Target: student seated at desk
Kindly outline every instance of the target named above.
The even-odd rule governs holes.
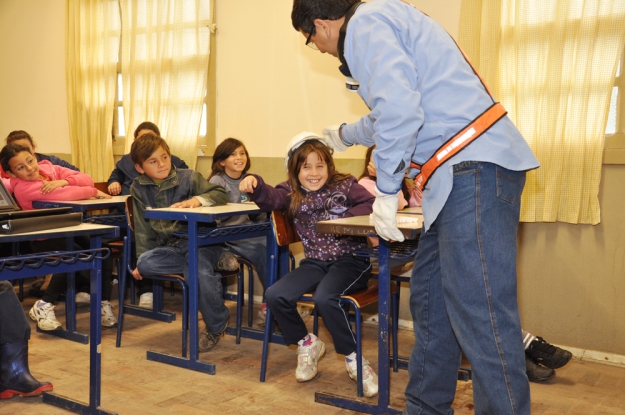
[[[14,130],[6,138],[6,144],[18,144],[27,147],[36,158],[38,163],[39,162],[46,160],[54,165],[58,165],[72,170],[79,171],[79,169],[71,164],[55,156],[51,156],[35,152],[36,146],[31,136],[28,132],[21,130]],[[3,170],[1,175],[4,177],[9,177]]]
[[[44,392],[53,390],[53,385],[47,382],[39,382],[30,374],[28,363],[28,342],[30,338],[31,329],[25,316],[21,305],[10,282],[6,281],[0,281],[0,399],[9,399],[16,395],[25,396],[37,396]]]
[[[33,210],[32,202],[36,200],[83,200],[91,197],[102,198],[108,198],[112,197],[95,188],[92,178],[86,174],[56,165],[52,165],[49,161],[45,160],[38,163],[29,148],[14,143],[6,146],[0,151],[0,164],[4,170],[9,175],[14,195],[23,210]],[[47,331],[61,329],[61,325],[56,318],[54,311],[54,304],[60,295],[67,287],[66,274],[55,274],[47,288],[42,299],[34,304],[29,314],[41,330]],[[102,262],[102,327],[115,327],[118,321],[112,311],[112,306],[110,302],[113,261],[111,255]],[[32,252],[43,252],[59,250],[59,246],[65,247],[65,238],[31,241]],[[76,249],[88,249],[90,246],[88,238],[75,238]],[[90,274],[86,271],[82,276],[88,283]],[[85,293],[78,293],[77,299],[88,297]]]
[[[365,238],[318,233],[315,228],[317,221],[371,214],[374,197],[368,191],[357,183],[354,176],[336,172],[332,152],[323,139],[312,133],[303,132],[293,137],[287,148],[287,162],[288,181],[273,187],[265,183],[259,175],[246,175],[241,182],[240,191],[249,194],[251,199],[263,210],[287,210],[287,216],[293,223],[303,245],[306,256],[294,270],[282,277],[266,290],[267,305],[282,330],[287,344],[298,344],[295,378],[299,382],[309,381],[316,376],[318,362],[325,352],[325,344],[308,330],[297,309],[297,301],[303,294],[314,291],[313,301],[332,337],[336,352],[345,356],[345,367],[351,379],[357,380],[356,342],[349,321],[340,305],[340,296],[365,288],[371,275],[371,265],[367,259],[355,256],[354,252],[367,246]],[[378,394],[378,379],[368,361],[362,357],[363,393],[369,398]]]
[[[116,164],[116,168],[112,172],[108,180],[108,190],[111,195],[130,195],[130,187],[133,181],[140,173],[135,169],[135,165],[131,159],[129,154],[125,154]],[[145,121],[138,125],[134,132],[134,140],[144,134],[152,133],[160,137],[160,130],[153,122]],[[189,169],[184,161],[172,154],[171,159],[172,164],[178,169]]]
[[[169,147],[163,138],[152,134],[145,134],[136,139],[131,148],[130,156],[140,174],[133,182],[130,191],[133,201],[137,266],[132,274],[135,279],[141,280],[143,275],[183,274],[186,281],[189,277],[188,260],[188,239],[173,237],[175,231],[186,231],[186,221],[148,220],[144,218],[146,209],[171,207],[176,208],[191,208],[203,206],[226,205],[229,200],[228,195],[223,187],[210,183],[199,173],[188,169],[177,169],[172,165]],[[224,250],[220,245],[211,245],[197,248],[198,262],[198,307],[206,326],[199,339],[199,352],[206,352],[214,348],[227,327],[229,311],[224,302],[222,291],[221,275],[213,270]]]

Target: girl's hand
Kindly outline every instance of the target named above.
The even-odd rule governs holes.
[[[64,180],[60,180],[44,182],[40,189],[41,193],[43,194],[47,194],[57,188],[62,187],[69,185],[69,183],[67,180],[63,179]]]
[[[143,278],[139,272],[137,267],[132,272],[132,276],[137,280],[142,280]]]
[[[97,190],[97,192],[95,196],[94,197],[98,199],[108,199],[112,198],[112,196],[105,193],[99,190]]]
[[[200,201],[195,198],[192,198],[185,201],[175,203],[170,206],[173,208],[191,208],[200,207],[201,205]]]
[[[372,160],[368,162],[367,168],[368,172],[371,177],[377,177],[376,171],[377,172],[375,165]]]
[[[247,176],[240,182],[239,189],[240,191],[246,193],[253,193],[255,188],[257,187],[258,182],[255,176],[249,175],[251,176]]]

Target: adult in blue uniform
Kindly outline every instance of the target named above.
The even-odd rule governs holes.
[[[310,46],[339,58],[341,73],[354,79],[359,86],[357,92],[372,111],[355,123],[327,128],[323,134],[339,152],[352,144],[377,145],[372,157],[378,171],[374,219],[377,233],[384,239],[404,240],[396,226],[397,196],[406,170],[411,167],[423,189],[424,227],[411,279],[411,309],[416,340],[409,364],[410,379],[406,389],[406,414],[451,414],[462,350],[472,364],[475,414],[530,414],[530,394],[525,365],[517,298],[516,268],[517,248],[516,242],[522,193],[526,171],[538,167],[538,162],[518,130],[495,100],[449,34],[436,22],[410,5],[399,0],[379,0],[363,3],[353,0],[294,0],[292,24]]]

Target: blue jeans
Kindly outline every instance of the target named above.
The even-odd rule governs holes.
[[[198,307],[206,326],[207,331],[212,334],[221,333],[227,325],[229,315],[229,311],[224,302],[222,287],[222,276],[214,270],[213,264],[217,264],[219,258],[223,251],[223,247],[210,245],[198,248]],[[142,275],[182,274],[188,283],[188,240],[181,239],[171,246],[162,246],[143,253],[137,260],[137,268]]]
[[[444,207],[430,229],[421,235],[412,275],[410,305],[414,323],[415,343],[409,364],[410,379],[405,391],[407,402],[405,414],[453,414],[451,407],[456,389],[458,371],[463,351],[471,364],[475,411],[476,415],[525,415],[530,413],[530,391],[525,369],[524,353],[517,299],[516,266],[517,252],[517,235],[521,195],[525,182],[525,172],[515,172],[490,163],[464,162],[455,166],[452,192]]]
[[[256,237],[258,238],[253,238],[228,242],[226,245],[236,254],[250,261],[255,267],[264,292],[268,284],[266,268],[267,268],[267,256],[266,237]]]

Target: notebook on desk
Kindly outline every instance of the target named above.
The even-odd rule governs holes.
[[[82,221],[82,213],[78,212],[72,213],[72,207],[66,207],[22,211],[2,181],[0,181],[0,234],[8,234],[23,233],[79,225]]]

